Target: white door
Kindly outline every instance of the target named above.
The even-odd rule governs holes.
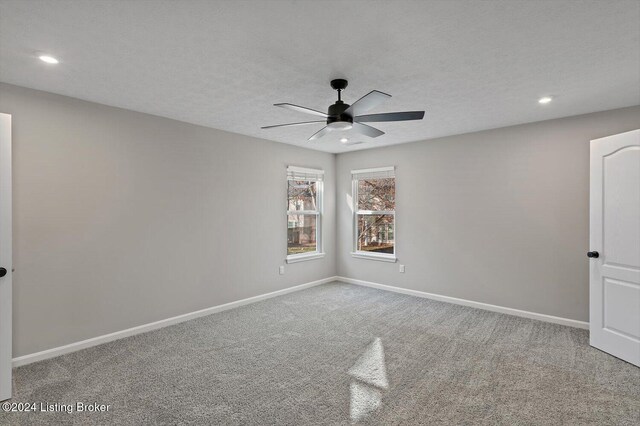
[[[0,113],[0,401],[11,398],[12,338],[12,199],[11,166],[11,115]]]
[[[620,134],[591,141],[590,190],[590,279],[590,344],[595,347],[640,367],[640,129]]]

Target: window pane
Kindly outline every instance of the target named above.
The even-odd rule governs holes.
[[[314,181],[294,180],[288,180],[288,210],[317,210],[317,205],[316,201],[317,197],[317,187],[318,183]]]
[[[357,251],[363,251],[394,254],[394,215],[357,215]]]
[[[395,178],[383,178],[379,179],[366,179],[358,180],[358,210],[387,211],[395,211]]]
[[[287,254],[290,255],[312,252],[317,251],[316,236],[316,215],[288,215],[288,241]]]

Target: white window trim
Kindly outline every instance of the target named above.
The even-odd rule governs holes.
[[[353,250],[350,256],[357,258],[380,261],[387,262],[397,262],[395,238],[397,234],[395,215],[395,211],[375,211],[357,210],[358,196],[358,188],[357,183],[359,174],[385,172],[392,172],[395,180],[395,166],[388,167],[384,167],[354,170],[351,171],[352,179],[352,205],[353,217],[352,221],[353,227]],[[394,254],[380,253],[374,253],[366,251],[357,250],[357,233],[358,227],[357,220],[358,214],[362,215],[369,214],[382,214],[393,215],[394,250]]]
[[[286,215],[288,228],[288,215],[316,215],[316,251],[312,252],[291,255],[287,254],[285,260],[287,264],[320,259],[325,257],[323,250],[323,231],[323,217],[324,171],[319,169],[315,169],[293,166],[287,166],[287,198],[288,196],[288,187],[289,175],[298,173],[310,175],[316,175],[319,177],[315,180],[317,187],[317,198],[316,200],[317,210],[287,210]]]
[[[395,254],[374,253],[362,251],[355,252],[351,252],[351,257],[372,260],[395,263],[397,260]]]
[[[312,252],[310,253],[306,253],[294,255],[287,255],[286,260],[287,264],[295,263],[307,261],[324,258],[326,253],[320,252]]]

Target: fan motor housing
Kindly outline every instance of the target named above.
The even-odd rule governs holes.
[[[343,113],[348,109],[350,105],[346,104],[341,101],[337,101],[337,102],[329,107],[328,112],[327,125],[335,129],[348,129],[352,127],[353,119],[350,115]]]

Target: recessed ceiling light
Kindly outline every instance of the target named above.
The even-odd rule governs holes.
[[[342,143],[344,143],[348,142],[348,139],[343,137],[343,138],[340,139],[341,144]]]
[[[44,54],[40,54],[38,57],[40,60],[46,63],[51,64],[58,64],[59,62],[60,61],[56,58],[50,55]]]
[[[541,104],[547,104],[551,102],[552,101],[552,97],[548,96],[546,96],[541,98],[537,101]]]

